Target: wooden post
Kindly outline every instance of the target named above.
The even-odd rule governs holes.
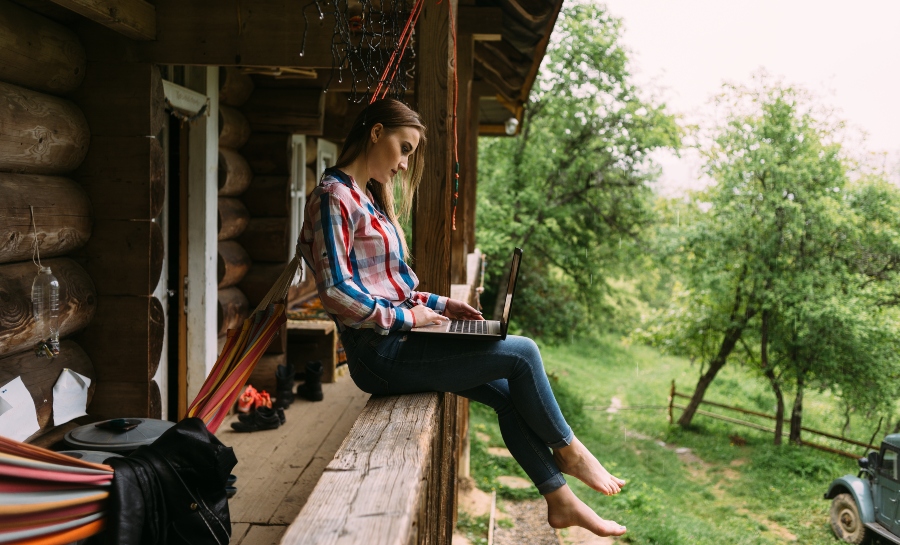
[[[188,67],[185,71],[185,86],[209,97],[208,115],[197,119],[190,127],[188,138],[188,154],[190,158],[188,169],[188,242],[187,355],[187,400],[193,400],[215,362],[217,354],[217,305],[210,304],[217,299],[217,231],[216,226],[218,215],[218,104],[219,72],[217,68],[199,67]]]
[[[471,34],[462,34],[457,37],[458,41],[457,48],[458,84],[459,96],[457,112],[458,140],[458,154],[460,166],[459,193],[456,212],[456,229],[451,232],[451,283],[456,284],[466,283],[466,274],[467,254],[475,248],[468,246],[468,222],[471,218],[467,208],[475,202],[469,203],[468,192],[473,191],[476,181],[476,173],[470,170],[471,165],[468,156],[472,140],[477,140],[477,132],[471,133],[468,121],[472,113],[470,109],[477,106],[477,98],[472,101],[471,85],[474,65],[473,54],[474,40]]]
[[[673,423],[673,410],[674,400],[676,392],[675,381],[672,379],[668,401],[668,412],[667,410],[668,418],[668,423],[671,424]]]

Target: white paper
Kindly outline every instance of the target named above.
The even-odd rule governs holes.
[[[0,388],[0,435],[19,441],[23,441],[40,429],[33,399],[19,376]]]
[[[88,389],[91,383],[91,379],[64,367],[53,389],[53,414],[54,426],[58,426],[78,417],[86,415],[86,410],[88,394]]]

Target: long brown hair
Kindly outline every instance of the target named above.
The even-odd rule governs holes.
[[[418,114],[400,101],[393,99],[381,99],[369,105],[357,116],[348,135],[345,140],[339,157],[334,167],[339,169],[353,163],[359,156],[367,153],[371,141],[370,136],[372,127],[380,123],[386,132],[403,127],[417,128],[421,135],[419,143],[415,151],[410,157],[407,171],[400,173],[383,184],[377,183],[367,184],[378,205],[383,209],[398,231],[405,256],[409,253],[399,218],[407,219],[411,211],[414,195],[420,183],[424,169],[424,152],[426,141],[426,128]],[[395,198],[395,179],[400,178],[400,194],[399,211]]]

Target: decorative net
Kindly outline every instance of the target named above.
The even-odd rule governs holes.
[[[349,80],[350,100],[357,103],[365,101],[377,88],[381,87],[380,96],[387,90],[386,96],[402,100],[412,78],[415,64],[415,50],[412,39],[400,40],[416,3],[412,0],[315,0],[305,6],[303,10],[305,25],[300,56],[306,52],[309,25],[327,25],[326,19],[334,20],[334,25],[331,43],[332,59],[331,78],[326,86],[326,91],[333,81],[343,83],[345,78]]]

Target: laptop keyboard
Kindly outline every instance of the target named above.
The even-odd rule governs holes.
[[[487,333],[486,321],[482,320],[451,320],[449,331],[452,332],[466,333],[483,334]]]

